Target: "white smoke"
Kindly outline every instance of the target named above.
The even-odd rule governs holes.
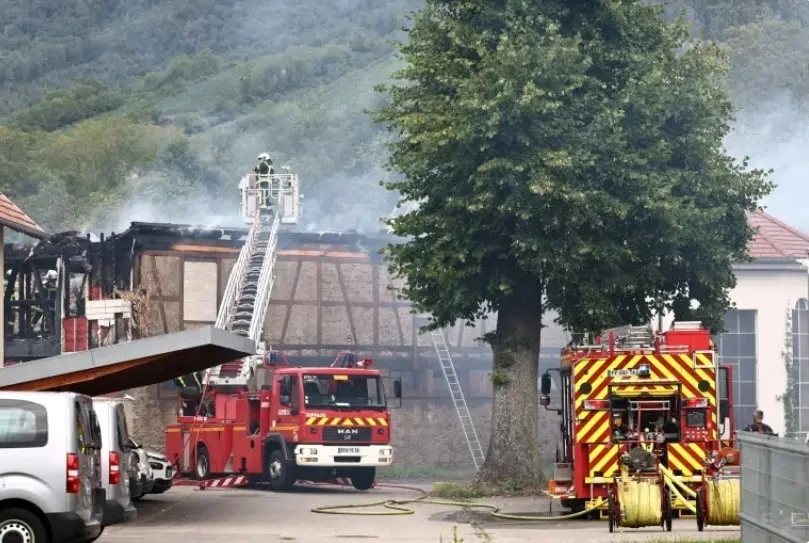
[[[234,227],[245,226],[240,211],[240,204],[238,188],[235,182],[230,193],[233,199],[226,201],[219,200],[203,187],[195,184],[175,174],[159,172],[151,172],[143,175],[133,176],[125,189],[125,195],[118,205],[99,211],[91,220],[94,230],[120,233],[127,229],[132,222],[144,222]]]
[[[809,233],[809,216],[805,211],[805,203],[809,198],[809,184],[806,179],[809,168],[809,128],[805,111],[801,110],[789,93],[784,92],[775,96],[765,104],[739,113],[733,130],[728,136],[725,143],[729,154],[739,159],[748,154],[751,168],[773,169],[772,179],[778,186],[764,202],[768,212],[799,230]]]

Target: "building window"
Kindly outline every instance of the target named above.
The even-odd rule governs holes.
[[[793,363],[797,366],[798,372],[794,395],[796,400],[795,407],[795,416],[797,423],[797,432],[809,432],[809,301],[801,298],[797,303],[792,313],[792,321]]]
[[[725,316],[725,333],[714,340],[718,348],[718,355],[720,363],[731,367],[733,382],[734,418],[733,424],[735,429],[741,429],[751,423],[752,416],[757,404],[756,381],[756,324],[757,310],[738,310],[729,312]]]

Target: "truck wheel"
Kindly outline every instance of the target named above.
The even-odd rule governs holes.
[[[46,530],[42,522],[36,515],[25,509],[13,508],[0,511],[0,541],[22,541],[28,543],[46,543]]]
[[[209,478],[211,473],[211,467],[209,454],[205,445],[198,446],[196,457],[196,465],[194,473],[195,479],[202,480]]]
[[[285,491],[291,489],[295,482],[295,480],[280,450],[273,450],[269,457],[267,469],[268,481],[273,491]]]
[[[361,491],[367,490],[373,487],[376,472],[375,468],[354,468],[351,473],[351,481],[354,488]]]

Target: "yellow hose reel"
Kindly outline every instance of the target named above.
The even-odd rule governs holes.
[[[701,490],[697,492],[697,509],[696,513],[698,530],[703,532],[705,525],[718,526],[735,526],[740,524],[741,488],[739,478],[727,478],[725,479],[707,479],[704,483]]]
[[[609,531],[614,532],[616,528],[636,528],[656,526],[660,526],[671,532],[672,523],[670,497],[661,476],[637,478],[616,477],[608,504],[608,515]]]

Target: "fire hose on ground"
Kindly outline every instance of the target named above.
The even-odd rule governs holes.
[[[341,515],[378,516],[410,515],[415,513],[415,509],[404,507],[409,504],[422,504],[441,505],[466,509],[480,509],[488,511],[489,515],[495,518],[508,520],[531,521],[562,520],[582,517],[598,509],[604,505],[605,500],[600,500],[594,505],[582,511],[565,515],[520,515],[501,512],[499,507],[487,504],[480,504],[463,501],[436,499],[431,498],[427,492],[421,489],[408,486],[389,484],[381,484],[376,487],[414,491],[421,494],[421,497],[403,500],[391,499],[373,502],[319,507],[310,510],[315,513]],[[382,511],[368,511],[362,509],[369,509],[374,507],[387,509]]]
[[[422,495],[416,498],[406,499],[391,499],[362,503],[345,504],[312,508],[310,512],[322,514],[368,516],[394,516],[415,514],[415,510],[405,506],[420,504],[440,505],[465,509],[479,509],[487,511],[491,517],[507,520],[531,521],[569,520],[582,517],[602,507],[607,500],[600,499],[592,506],[581,511],[564,515],[525,515],[505,513],[495,506],[456,500],[433,499],[426,491],[415,487],[391,484],[381,484],[376,487],[413,491]],[[642,527],[660,525],[663,512],[660,505],[662,501],[661,486],[652,481],[630,480],[624,485],[619,485],[618,492],[622,510],[622,527]],[[738,479],[707,481],[707,525],[738,525],[740,489]],[[692,498],[697,498],[697,493],[686,485],[669,470],[661,465],[660,470],[667,488],[694,514],[698,508],[683,493]],[[372,508],[383,508],[383,511],[367,511]]]

